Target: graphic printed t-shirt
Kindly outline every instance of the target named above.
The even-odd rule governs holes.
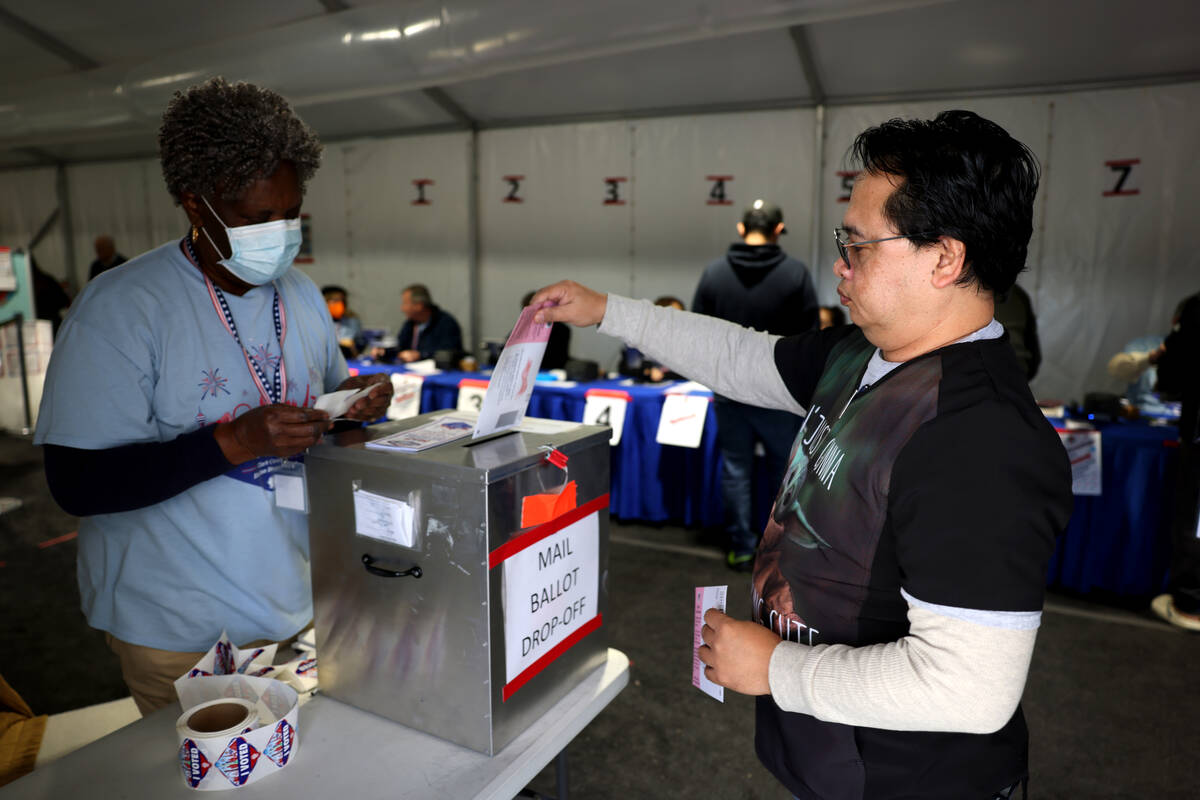
[[[172,241],[96,278],[76,301],[58,336],[48,373],[34,442],[96,450],[141,442],[168,441],[203,426],[229,421],[269,401],[261,395],[246,358],[258,363],[270,385],[282,366],[286,369],[285,403],[310,407],[321,393],[335,389],[348,375],[324,300],[312,280],[295,268],[274,283],[240,295],[224,294],[247,355],[229,333],[199,271]],[[312,618],[306,516],[302,513],[276,507],[270,480],[282,459],[257,459],[154,505],[132,511],[87,517],[80,520],[78,570],[83,609],[91,625],[132,643],[173,651],[204,651],[225,628],[233,641],[289,637]],[[281,354],[272,311],[276,287],[286,321]]]
[[[1059,440],[1036,406],[1006,338],[956,343],[899,365],[865,388],[859,385],[876,350],[855,326],[834,335],[805,334],[780,340],[775,349],[776,367],[795,400],[809,409],[759,548],[752,588],[753,618],[787,640],[808,644],[844,644],[857,647],[900,640],[908,633],[906,596],[924,605],[988,612],[1041,612],[1046,565],[1071,511],[1070,468]],[[809,715],[783,712],[769,696],[758,698],[756,749],[767,767],[799,798],[985,798],[1027,773],[1027,731],[1020,708],[1001,730],[988,735],[889,731],[822,722]]]

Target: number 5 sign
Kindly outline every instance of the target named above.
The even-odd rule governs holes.
[[[620,442],[625,420],[626,412],[631,399],[627,392],[619,390],[597,389],[588,389],[585,395],[585,407],[582,423],[593,425],[606,425],[612,428],[609,446],[617,446]]]

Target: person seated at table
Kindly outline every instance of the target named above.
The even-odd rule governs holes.
[[[563,369],[570,358],[569,351],[571,333],[569,327],[563,323],[553,323],[549,339],[541,365],[541,370]],[[535,292],[530,290],[524,297],[521,302],[522,309],[528,306]]]
[[[398,359],[406,363],[433,358],[438,352],[453,352],[455,361],[463,349],[460,325],[453,316],[435,304],[428,288],[421,284],[413,284],[402,290],[401,309],[407,319],[398,333]]]
[[[343,287],[335,285],[327,285],[322,288],[322,293],[334,323],[335,335],[344,357],[349,358],[354,358],[358,351],[358,338],[362,329],[362,324],[359,316],[348,308],[348,293]]]
[[[187,216],[189,231],[89,283],[63,325],[47,371],[34,444],[43,446],[47,484],[56,502],[79,521],[77,572],[82,608],[89,625],[103,632],[142,715],[176,701],[173,681],[188,671],[225,631],[238,647],[293,640],[313,618],[307,515],[274,491],[277,477],[303,478],[301,455],[332,426],[328,413],[311,407],[321,393],[376,385],[343,416],[363,422],[379,418],[391,402],[391,384],[386,375],[348,376],[325,304],[315,283],[292,265],[301,243],[300,214],[305,186],[320,164],[321,143],[281,96],[270,90],[217,77],[173,95],[157,135],[165,188]]]
[[[644,357],[640,350],[632,347],[625,347],[622,351],[619,373],[636,380],[654,383],[672,380],[683,380],[682,376],[664,367],[660,364]],[[661,296],[654,301],[656,306],[675,309],[679,311],[687,311],[683,301],[673,296]]]

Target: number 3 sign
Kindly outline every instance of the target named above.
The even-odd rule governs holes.
[[[479,379],[466,378],[460,380],[456,411],[479,414],[488,385],[488,381]]]
[[[589,389],[585,395],[585,407],[582,423],[593,425],[606,425],[612,428],[609,446],[617,446],[620,442],[628,406],[631,399],[627,392],[618,390],[598,389]]]

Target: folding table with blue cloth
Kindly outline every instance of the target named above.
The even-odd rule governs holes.
[[[1151,425],[1138,420],[1094,424],[1101,434],[1101,495],[1093,496],[1076,495],[1073,514],[1049,567],[1048,584],[1081,593],[1097,593],[1143,600],[1164,590],[1169,561],[1171,511],[1178,447],[1178,430],[1175,426]]]

